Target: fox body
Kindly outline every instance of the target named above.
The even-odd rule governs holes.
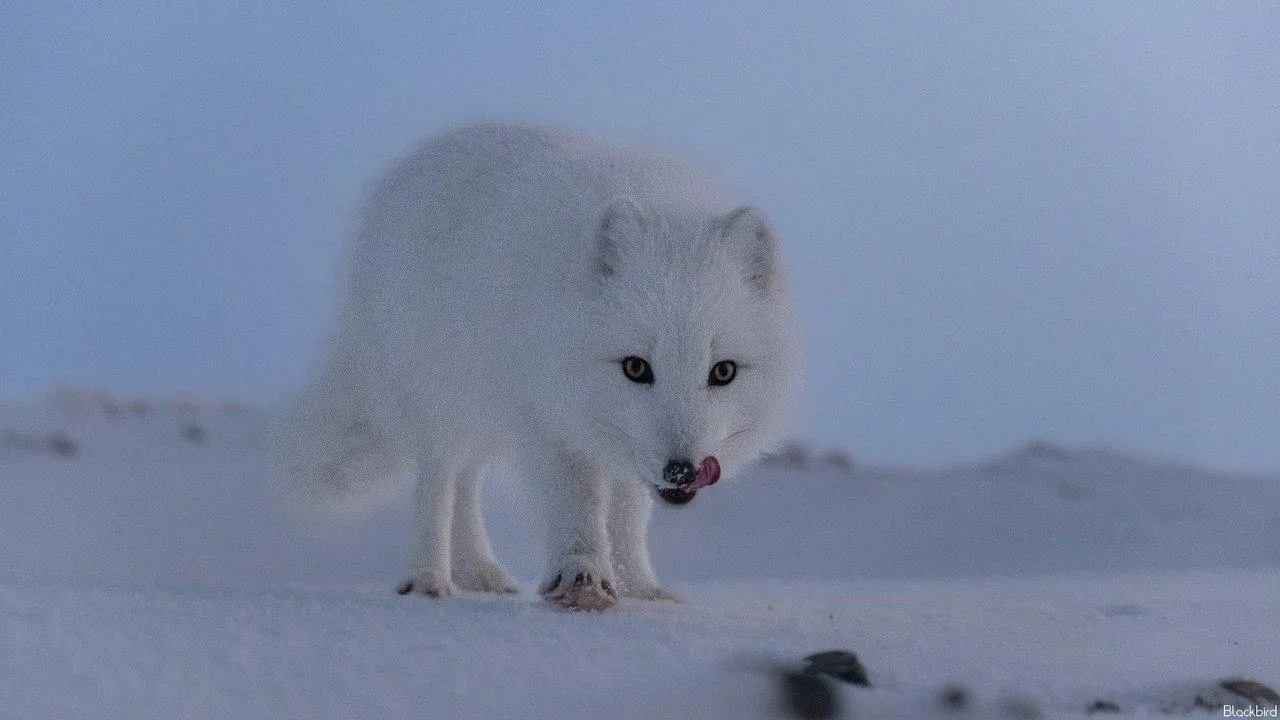
[[[687,502],[700,488],[732,474],[780,440],[800,377],[800,348],[777,239],[763,216],[684,163],[658,153],[616,147],[591,137],[549,128],[479,124],[430,139],[376,182],[354,234],[339,325],[315,380],[286,406],[269,430],[268,447],[278,478],[293,497],[311,503],[355,507],[416,475],[417,547],[403,591],[444,598],[455,589],[515,592],[515,584],[493,555],[481,515],[479,479],[482,467],[499,456],[510,457],[545,502],[549,567],[541,592],[552,601],[572,609],[605,610],[621,597],[675,599],[657,582],[647,549],[647,523],[655,495],[674,503]]]

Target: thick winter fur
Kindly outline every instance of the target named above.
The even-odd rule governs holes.
[[[344,305],[324,368],[272,426],[268,443],[277,474],[296,499],[352,508],[415,475],[419,538],[410,578],[401,589],[439,597],[459,589],[515,592],[515,584],[493,556],[479,509],[480,470],[499,455],[509,455],[545,501],[550,562],[543,594],[567,608],[605,609],[622,596],[673,600],[656,580],[647,549],[647,521],[667,463],[715,456],[726,478],[778,442],[801,375],[800,348],[777,239],[765,218],[680,161],[655,153],[617,148],[590,137],[544,128],[485,124],[456,130],[427,142],[376,183],[354,237]],[[620,368],[628,355],[648,360],[654,383],[632,383]],[[729,385],[709,386],[708,370],[721,359],[737,362],[738,374]]]

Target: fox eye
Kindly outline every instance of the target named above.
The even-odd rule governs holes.
[[[654,381],[654,377],[651,367],[647,361],[637,356],[629,356],[623,359],[622,364],[624,375],[633,382],[644,384],[652,384]]]
[[[708,383],[711,386],[723,386],[732,382],[736,375],[737,366],[735,362],[731,360],[723,360],[714,364],[709,372]]]

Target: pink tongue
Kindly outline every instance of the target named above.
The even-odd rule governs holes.
[[[720,479],[720,466],[717,460],[714,456],[707,456],[702,461],[699,467],[697,479],[690,485],[685,488],[689,490],[697,490],[715,484]]]

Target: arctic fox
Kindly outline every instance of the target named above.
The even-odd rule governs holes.
[[[456,589],[516,593],[516,584],[494,557],[481,514],[479,479],[482,467],[499,456],[510,457],[545,502],[550,567],[539,593],[567,609],[605,610],[624,597],[676,600],[656,579],[647,548],[647,525],[655,494],[674,505],[689,501],[698,490],[732,474],[780,441],[800,379],[801,349],[777,238],[761,212],[740,202],[686,164],[656,152],[619,148],[588,136],[547,128],[491,124],[461,128],[429,140],[375,183],[354,235],[339,323],[318,378],[288,405],[269,431],[268,447],[277,476],[296,499],[347,507],[416,476],[415,506],[419,534],[410,574],[398,591],[446,598]]]

